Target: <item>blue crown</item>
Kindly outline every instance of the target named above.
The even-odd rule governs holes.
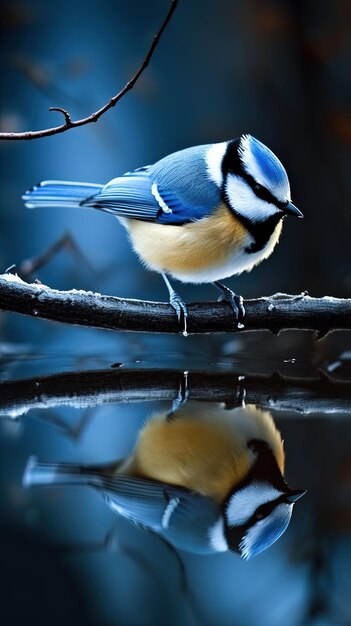
[[[246,172],[252,176],[257,182],[270,190],[279,199],[284,201],[290,199],[290,187],[287,174],[282,164],[273,152],[265,145],[250,135],[245,134],[241,138],[238,152],[243,166]]]

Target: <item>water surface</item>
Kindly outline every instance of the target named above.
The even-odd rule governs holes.
[[[3,586],[2,623],[82,623],[94,626],[180,624],[261,626],[290,625],[342,625],[351,623],[350,582],[350,440],[351,436],[350,357],[338,335],[316,345],[308,334],[289,333],[276,337],[264,333],[223,340],[221,348],[209,338],[206,347],[197,341],[184,342],[180,351],[170,341],[164,353],[158,340],[139,343],[128,339],[118,351],[95,354],[86,350],[36,352],[27,345],[3,345],[1,357],[0,413],[2,544],[7,573]],[[237,407],[255,405],[259,411],[269,412],[284,441],[286,462],[285,477],[290,487],[307,489],[307,493],[294,507],[292,519],[285,533],[268,548],[247,562],[234,553],[198,554],[178,546],[111,509],[100,490],[88,484],[23,487],[23,477],[29,458],[35,457],[37,462],[103,465],[129,458],[151,415],[169,413],[178,401],[185,400],[191,405],[231,416]]]

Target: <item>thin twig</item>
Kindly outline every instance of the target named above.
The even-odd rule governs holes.
[[[126,299],[80,290],[60,291],[39,283],[28,284],[14,274],[2,274],[0,278],[0,309],[63,323],[119,331],[162,333],[178,333],[180,329],[174,309],[167,303],[154,302]],[[332,330],[345,329],[351,330],[351,300],[331,297],[313,298],[304,293],[295,297],[280,293],[272,296],[244,301],[246,312],[244,329],[237,330],[230,304],[226,301],[189,304],[188,334],[238,332],[257,330],[269,330],[277,334],[282,330],[289,329],[312,330],[316,331],[320,339]]]
[[[140,67],[131,79],[126,83],[124,87],[103,106],[95,112],[84,118],[72,121],[68,112],[64,109],[60,107],[50,107],[49,111],[59,111],[65,116],[65,123],[59,126],[53,127],[46,129],[36,131],[16,132],[4,132],[0,133],[0,140],[28,140],[50,136],[58,134],[70,129],[78,127],[98,121],[105,112],[114,107],[117,103],[126,93],[132,89],[137,81],[148,65],[157,47],[161,37],[171,18],[178,4],[178,0],[172,0],[169,10],[158,32],[154,36],[150,47]]]
[[[18,275],[23,279],[26,280],[41,268],[46,265],[62,250],[67,250],[76,260],[82,266],[88,268],[90,272],[95,273],[94,270],[89,261],[79,247],[73,236],[69,232],[65,233],[45,250],[45,251],[36,257],[32,258],[26,259],[20,264],[17,270]],[[4,272],[9,273],[18,266],[13,265]]]

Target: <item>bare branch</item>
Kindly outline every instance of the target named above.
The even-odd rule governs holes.
[[[65,118],[65,123],[59,126],[36,131],[16,132],[4,132],[0,133],[0,140],[28,140],[55,135],[66,131],[66,130],[82,126],[98,121],[105,112],[114,107],[117,103],[126,93],[132,89],[137,81],[148,65],[157,47],[161,37],[171,18],[178,4],[178,0],[172,0],[169,10],[159,30],[154,36],[150,47],[141,65],[132,78],[126,83],[124,87],[103,106],[95,112],[84,118],[72,121],[68,112],[64,109],[60,107],[52,107],[48,110],[61,112]]]
[[[81,290],[60,291],[39,283],[28,284],[13,274],[2,274],[0,278],[0,309],[68,324],[123,331],[162,333],[179,333],[179,328],[177,318],[174,310],[169,304],[119,298]],[[313,298],[304,293],[297,296],[279,293],[269,297],[264,297],[245,301],[246,314],[244,331],[261,330],[269,330],[276,334],[285,329],[315,330],[319,339],[332,330],[343,329],[351,329],[351,300],[331,297]],[[188,305],[189,314],[188,327],[189,334],[204,333],[244,332],[235,327],[231,305],[227,302],[193,303]]]
[[[0,382],[0,417],[18,418],[24,415],[30,410],[46,409],[67,406],[78,409],[91,408],[107,404],[142,402],[166,400],[171,401],[176,398],[183,375],[183,370],[161,369],[114,369],[67,372],[20,380]],[[228,407],[240,406],[244,396],[246,404],[257,404],[263,408],[287,411],[296,411],[304,415],[315,413],[351,413],[351,381],[333,379],[322,374],[312,377],[295,377],[278,374],[246,374],[229,371],[224,372],[192,370],[188,372],[187,381],[190,400],[196,400],[226,403]]]

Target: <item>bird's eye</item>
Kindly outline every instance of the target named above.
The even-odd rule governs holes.
[[[261,512],[256,512],[255,515],[255,520],[260,520],[264,518],[265,517],[263,513]]]
[[[273,197],[269,191],[262,185],[258,183],[255,183],[253,187],[254,192],[258,197],[267,202],[271,203],[275,203],[275,201]]]

